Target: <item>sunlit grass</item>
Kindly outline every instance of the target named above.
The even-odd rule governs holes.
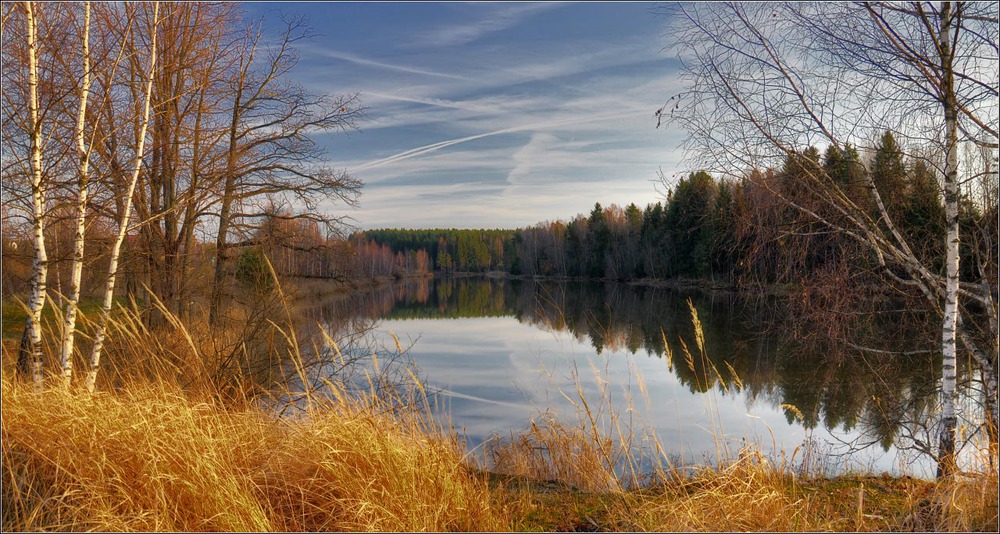
[[[258,379],[225,358],[251,338],[267,356],[303,373],[304,362],[293,331],[272,318],[258,318],[269,330],[211,329],[199,323],[188,326],[168,314],[165,328],[152,333],[131,311],[119,309],[111,327],[109,349],[117,362],[97,394],[55,388],[38,394],[12,376],[13,352],[5,344],[2,383],[2,530],[280,531],[361,530],[393,531],[564,530],[687,531],[833,531],[910,530],[997,531],[997,472],[987,455],[971,475],[945,483],[867,474],[826,477],[805,476],[793,463],[766,458],[752,443],[733,456],[721,449],[715,467],[677,466],[656,437],[622,422],[633,406],[612,406],[605,391],[600,398],[588,398],[581,387],[566,393],[578,408],[575,419],[542,414],[525,429],[491,440],[479,454],[466,453],[455,433],[431,418],[427,396],[413,374],[408,398],[392,398],[392,388],[369,394],[348,393],[329,383],[322,395],[288,391],[308,400],[294,416],[282,416],[255,400],[243,381]],[[707,351],[699,337],[676,358],[677,364],[693,366]]]
[[[211,400],[193,400],[175,386],[139,382],[93,397],[56,390],[39,395],[3,376],[3,530],[276,531],[361,530],[495,530],[504,526],[492,508],[484,477],[470,474],[463,465],[461,451],[449,437],[430,435],[407,418],[375,414],[369,409],[345,401],[319,406],[306,417],[280,420],[259,408],[232,409]]]

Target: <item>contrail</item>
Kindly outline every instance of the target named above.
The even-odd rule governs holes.
[[[439,392],[445,396],[453,397],[490,404],[515,408],[524,408],[524,405],[513,403],[488,399],[476,396],[461,393],[446,389],[440,389]]]
[[[329,57],[357,64],[416,74],[466,81],[470,80],[466,77],[449,74],[382,62],[347,53],[328,50],[324,50],[319,52]]]
[[[561,126],[618,118],[624,116],[619,112],[604,114],[553,122],[546,122],[517,126],[455,139],[443,141],[411,149],[388,157],[363,164],[351,170],[353,172],[369,169],[400,161],[439,150],[450,146],[491,136],[522,131],[540,129],[548,127]]]

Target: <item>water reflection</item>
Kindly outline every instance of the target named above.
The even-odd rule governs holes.
[[[876,358],[820,342],[807,347],[769,332],[759,309],[734,301],[732,297],[677,293],[668,289],[610,284],[551,283],[462,278],[414,281],[319,304],[305,312],[309,322],[323,324],[331,336],[357,336],[359,332],[383,337],[370,343],[393,343],[384,336],[391,331],[412,347],[411,354],[430,384],[439,388],[447,413],[473,449],[491,434],[521,428],[542,411],[552,411],[571,418],[579,413],[580,396],[611,412],[641,415],[642,423],[655,429],[662,444],[687,461],[710,460],[719,450],[721,433],[737,446],[745,437],[790,452],[804,442],[819,444],[828,452],[852,452],[853,464],[834,462],[834,470],[857,467],[930,476],[933,462],[913,452],[925,447],[933,430],[921,427],[933,405],[937,364],[929,353],[902,356],[878,353]],[[885,324],[875,337],[882,348],[907,346],[916,336]],[[699,345],[687,299],[691,299],[702,326],[704,352]]]

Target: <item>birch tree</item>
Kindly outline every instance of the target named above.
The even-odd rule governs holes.
[[[81,34],[82,64],[83,68],[79,99],[79,108],[76,125],[76,141],[79,158],[77,216],[71,272],[70,289],[64,315],[63,337],[60,355],[61,369],[64,385],[68,387],[72,379],[74,340],[84,258],[86,219],[89,185],[90,157],[90,149],[86,139],[85,127],[90,86],[90,50],[89,43],[91,7],[90,2],[84,2],[84,19]]]
[[[867,198],[856,198],[818,165],[806,166],[798,186],[825,207],[821,212],[774,189],[773,194],[804,215],[862,245],[875,255],[887,282],[918,291],[940,318],[939,346],[942,354],[938,446],[939,477],[955,472],[956,392],[957,359],[960,346],[977,362],[986,385],[987,419],[995,430],[997,422],[997,345],[996,265],[983,269],[978,280],[960,280],[960,246],[975,245],[959,233],[960,188],[964,182],[979,178],[962,172],[957,160],[960,144],[975,144],[994,151],[997,147],[998,98],[997,7],[995,3],[909,3],[803,4],[682,4],[673,12],[672,47],[679,54],[687,90],[671,98],[656,115],[688,131],[687,149],[694,166],[737,176],[755,169],[775,168],[807,146],[822,144],[844,150],[848,145],[867,146],[887,129],[901,136],[911,148],[910,158],[919,157],[912,148],[932,148],[937,157],[925,158],[927,166],[937,170],[946,212],[945,267],[943,274],[919,257],[867,172]]]
[[[103,300],[90,358],[86,382],[87,391],[92,393],[95,388],[109,316],[112,306],[121,247],[129,228],[132,215],[132,207],[134,194],[144,162],[143,158],[150,116],[150,107],[153,89],[153,81],[156,69],[157,51],[156,43],[159,18],[159,2],[154,2],[151,29],[148,70],[146,74],[144,97],[137,136],[133,167],[124,197],[124,206],[118,221],[118,232],[112,248]]]
[[[28,313],[17,357],[17,371],[24,376],[30,375],[36,387],[40,388],[43,380],[41,313],[47,297],[47,281],[50,263],[46,234],[49,230],[52,198],[66,156],[59,116],[63,110],[64,78],[58,64],[59,36],[51,30],[66,23],[65,10],[60,6],[20,2],[15,4],[4,4],[3,36],[3,136],[4,147],[3,168],[3,195],[5,214],[23,219],[30,235],[32,264],[28,295]]]
[[[45,224],[46,184],[43,180],[42,151],[43,138],[42,123],[39,110],[38,83],[38,24],[36,14],[36,7],[33,2],[24,2],[26,26],[28,78],[28,95],[27,106],[29,115],[30,137],[30,185],[33,210],[31,220],[32,225],[34,254],[32,282],[29,300],[29,314],[26,327],[31,346],[30,362],[32,381],[37,391],[41,389],[43,382],[41,315],[46,300],[46,284],[48,265],[44,234]],[[22,360],[26,356],[22,340],[21,356]]]

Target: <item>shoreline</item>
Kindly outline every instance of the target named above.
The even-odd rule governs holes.
[[[723,465],[683,474],[667,466],[656,477],[633,487],[630,477],[611,473],[602,461],[600,440],[564,433],[572,427],[546,427],[502,445],[490,466],[456,451],[451,433],[430,431],[415,414],[392,415],[362,401],[317,406],[309,418],[290,423],[262,415],[259,407],[233,406],[180,391],[168,383],[151,386],[140,382],[81,401],[82,392],[49,391],[45,396],[31,393],[29,385],[12,383],[5,373],[3,382],[5,471],[3,476],[4,530],[200,531],[900,531],[996,531],[996,470],[950,481],[933,481],[873,472],[859,472],[827,477],[798,475],[791,466],[772,462],[752,449]],[[536,442],[538,431],[555,439]],[[119,475],[132,472],[134,480]]]

